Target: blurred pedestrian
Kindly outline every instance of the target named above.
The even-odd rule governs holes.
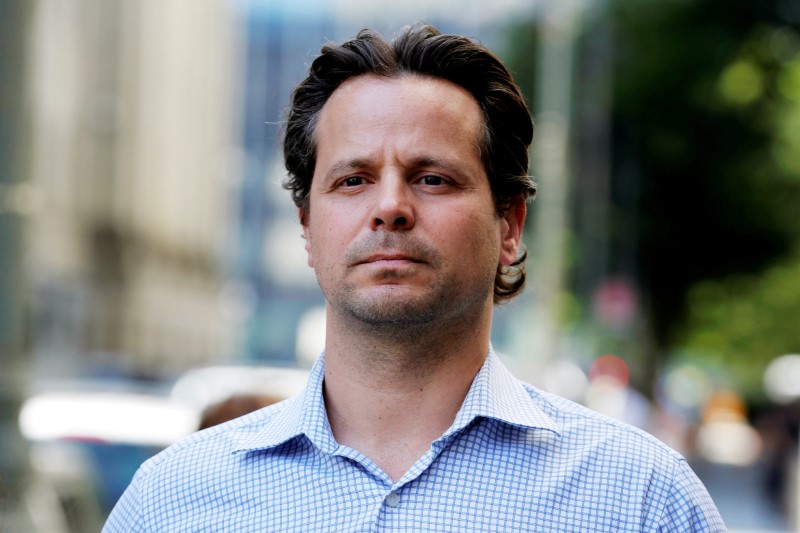
[[[516,380],[489,346],[493,306],[517,296],[526,281],[521,231],[535,186],[526,173],[533,126],[524,100],[506,68],[489,50],[463,37],[441,34],[430,25],[403,29],[391,44],[369,29],[342,45],[327,44],[294,92],[283,144],[289,189],[298,208],[308,256],[327,301],[326,345],[302,395],[186,438],[143,465],[107,522],[105,532],[169,531],[724,531],[724,524],[704,487],[681,456],[644,432]]]
[[[209,406],[204,409],[201,415],[198,427],[200,430],[209,428],[245,415],[278,402],[281,399],[275,396],[263,394],[248,393],[246,394],[235,394]]]

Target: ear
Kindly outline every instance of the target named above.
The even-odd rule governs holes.
[[[511,206],[501,218],[501,234],[500,265],[507,266],[513,263],[517,258],[521,242],[522,231],[527,211],[527,205],[525,199],[522,195],[518,195],[513,201]]]
[[[314,268],[311,241],[311,234],[310,229],[308,223],[308,217],[302,208],[298,208],[298,213],[299,219],[303,228],[303,238],[305,242],[304,246],[307,253],[307,262],[309,267]]]

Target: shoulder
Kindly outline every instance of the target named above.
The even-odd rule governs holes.
[[[269,406],[232,420],[191,434],[168,447],[141,465],[133,481],[146,486],[158,486],[159,490],[174,483],[183,483],[187,477],[183,474],[187,471],[203,472],[205,477],[221,468],[228,468],[235,459],[235,453],[242,439],[261,434],[269,434],[275,424],[279,423],[282,415],[292,400],[287,400]],[[153,484],[150,480],[157,480],[157,484]]]
[[[575,402],[541,390],[531,385],[522,383],[528,394],[540,409],[558,425],[561,431],[561,438],[566,445],[579,446],[602,446],[614,449],[623,455],[650,455],[669,461],[684,461],[683,456],[652,435],[641,429],[621,421],[602,414]]]
[[[682,484],[699,482],[682,455],[652,435],[636,427],[597,412],[577,403],[525,384],[525,388],[531,399],[543,413],[551,419],[559,429],[558,435],[548,438],[541,451],[558,471],[569,471],[589,484],[595,483],[609,491],[623,493],[634,491],[642,497],[652,498],[656,492],[658,501],[669,498],[669,494]],[[686,470],[691,478],[686,478]]]
[[[604,505],[610,505],[631,511],[642,519],[642,523],[657,524],[667,530],[696,531],[725,531],[725,527],[707,490],[682,455],[652,435],[636,427],[601,414],[569,400],[524,384],[531,399],[559,428],[559,434],[548,442],[546,454],[548,468],[552,468],[557,477],[570,479],[570,487],[585,486],[591,487],[590,494],[603,494]]]
[[[155,530],[185,530],[185,521],[199,519],[208,511],[238,492],[250,465],[248,454],[237,454],[243,440],[251,439],[253,435],[270,435],[292,400],[270,406],[233,420],[192,434],[170,446],[141,465],[130,484],[111,512],[104,532]]]

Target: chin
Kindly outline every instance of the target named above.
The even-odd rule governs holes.
[[[372,291],[368,294],[360,297],[350,298],[343,302],[342,307],[352,316],[365,323],[376,325],[382,324],[389,325],[416,325],[434,322],[443,310],[440,300],[429,294],[425,295],[414,294],[397,286],[390,286],[395,288],[384,287],[378,291]]]

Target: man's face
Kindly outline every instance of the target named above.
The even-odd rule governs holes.
[[[479,149],[483,118],[476,100],[465,89],[444,80],[413,76],[389,79],[366,75],[349,80],[334,92],[321,112],[316,130],[317,158],[310,193],[310,212],[303,218],[308,262],[315,270],[330,309],[369,323],[421,324],[443,319],[456,319],[469,313],[491,312],[494,278],[498,264],[510,264],[516,257],[525,210],[522,198],[502,218],[497,216]]]

